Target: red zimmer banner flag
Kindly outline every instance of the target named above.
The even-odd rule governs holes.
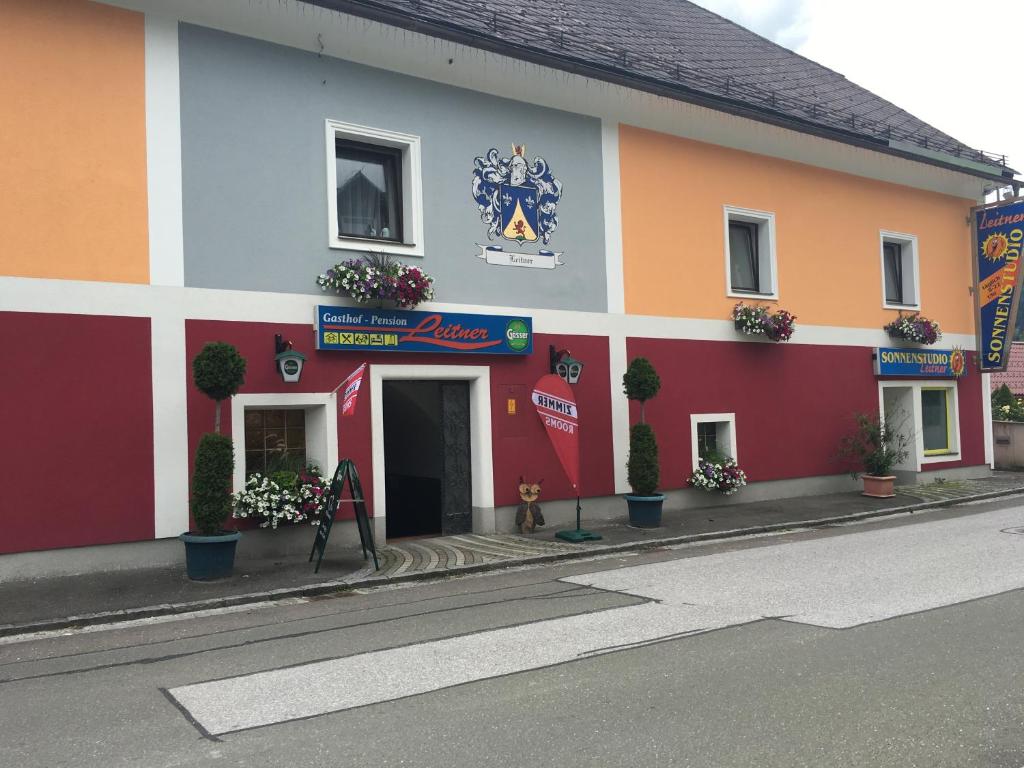
[[[360,387],[367,364],[363,363],[345,379],[342,385],[343,389],[343,393],[341,411],[341,416],[352,416],[355,412],[355,408]]]
[[[579,428],[577,408],[572,390],[568,383],[555,374],[548,374],[537,381],[532,394],[532,400],[541,419],[544,424],[549,438],[560,461],[574,489],[579,493]]]

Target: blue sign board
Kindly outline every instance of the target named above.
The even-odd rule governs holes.
[[[973,240],[974,292],[975,296],[979,370],[983,372],[1005,371],[1008,363],[1021,287],[1018,267],[1024,235],[1024,200],[973,209]]]
[[[533,352],[532,318],[528,317],[375,309],[359,309],[331,306],[318,306],[316,312],[316,350],[384,352],[421,352],[504,355],[527,355]]]
[[[925,378],[959,378],[967,372],[966,355],[960,348],[942,350],[925,350],[901,348],[876,348],[874,355],[875,375],[882,376]]]

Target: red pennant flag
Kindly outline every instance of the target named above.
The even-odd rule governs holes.
[[[532,399],[538,414],[545,426],[549,438],[560,461],[574,489],[579,493],[579,431],[578,414],[573,392],[569,384],[555,374],[548,374],[539,379],[533,390]]]
[[[342,384],[343,392],[341,411],[341,416],[350,416],[354,415],[358,394],[366,367],[366,363],[362,363],[352,374],[350,374]]]

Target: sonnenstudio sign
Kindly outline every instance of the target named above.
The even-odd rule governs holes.
[[[391,352],[424,352],[474,354],[527,355],[533,352],[532,318],[528,317],[376,309],[368,310],[318,305],[316,313],[316,350]]]

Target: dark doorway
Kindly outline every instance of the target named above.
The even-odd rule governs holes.
[[[464,533],[472,530],[469,409],[469,387],[467,382],[417,381],[383,381],[386,524],[386,538]]]

